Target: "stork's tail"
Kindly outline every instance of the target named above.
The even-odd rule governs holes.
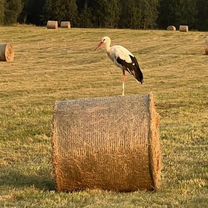
[[[130,56],[132,61],[133,69],[132,73],[136,80],[142,84],[143,84],[144,80],[143,74],[141,70],[137,60],[134,56]]]

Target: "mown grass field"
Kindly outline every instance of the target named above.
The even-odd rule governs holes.
[[[0,27],[0,42],[9,42],[13,44],[15,49],[15,61],[11,63],[0,62],[0,207],[75,207],[94,207],[108,208],[115,207],[122,208],[145,207],[208,207],[208,56],[203,55],[204,51],[204,40],[208,33],[198,32],[181,33],[179,32],[97,29],[74,29],[70,30],[60,29],[56,31],[29,26],[17,26],[15,27]],[[138,85],[133,78],[129,77],[126,87],[126,94],[146,94],[152,91],[157,99],[157,107],[161,117],[161,141],[163,152],[163,159],[162,186],[160,191],[155,193],[140,191],[132,193],[116,193],[97,190],[69,193],[55,193],[51,155],[51,124],[53,113],[53,107],[56,100],[62,100],[92,97],[117,96],[121,95],[121,78],[122,72],[109,61],[104,51],[94,52],[100,38],[105,35],[111,36],[113,44],[120,44],[126,47],[136,55],[139,61],[145,77],[144,85]]]

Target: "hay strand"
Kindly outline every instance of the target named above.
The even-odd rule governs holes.
[[[13,62],[14,60],[14,50],[11,44],[0,44],[0,61]]]
[[[49,20],[47,23],[47,29],[57,29],[58,27],[58,21],[53,21]]]
[[[157,190],[160,186],[161,159],[161,155],[159,139],[159,117],[155,107],[153,95],[146,96],[133,96],[87,99],[56,102],[53,125],[53,135],[52,139],[53,149],[53,160],[56,182],[58,191],[71,191],[97,188],[106,190],[121,191],[152,190]]]
[[[62,27],[60,28],[66,28],[70,29],[71,27],[71,25],[69,21],[62,21],[60,26]]]
[[[171,25],[167,27],[167,30],[170,31],[176,31],[176,27],[172,25]]]
[[[188,32],[189,31],[189,27],[186,25],[180,25],[179,27],[179,31],[182,32]]]

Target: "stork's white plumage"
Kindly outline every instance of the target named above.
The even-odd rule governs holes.
[[[124,95],[125,87],[125,71],[134,76],[137,81],[141,82],[142,85],[143,81],[143,75],[140,69],[139,65],[135,56],[125,48],[119,45],[116,45],[111,47],[111,40],[110,38],[106,36],[101,39],[101,41],[96,49],[101,48],[105,48],[108,56],[114,63],[116,65],[122,69],[123,73],[123,78],[122,89],[123,87],[122,95]]]

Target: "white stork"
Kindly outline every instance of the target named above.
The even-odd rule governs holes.
[[[96,50],[99,48],[105,48],[108,56],[114,63],[116,65],[121,68],[123,72],[122,95],[123,96],[124,96],[125,86],[125,79],[126,81],[125,71],[134,76],[134,78],[142,84],[143,82],[143,75],[140,69],[139,65],[135,56],[125,48],[119,45],[116,45],[111,47],[111,40],[110,38],[106,36],[101,39],[101,41],[97,47]]]

